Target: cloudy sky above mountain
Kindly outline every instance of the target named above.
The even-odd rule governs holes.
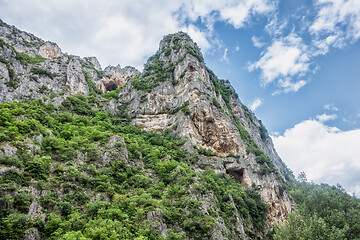
[[[182,30],[189,33],[202,49],[207,64],[219,77],[230,80],[244,103],[249,106],[264,123],[273,137],[276,148],[283,159],[296,175],[304,170],[310,180],[332,184],[340,183],[350,192],[355,192],[360,196],[360,101],[360,40],[360,0],[245,0],[241,1],[229,0],[218,1],[212,0],[182,0],[176,1],[160,0],[156,1],[144,0],[135,1],[125,0],[120,1],[110,0],[105,1],[85,0],[0,0],[0,18],[6,22],[40,37],[57,43],[66,52],[82,56],[96,56],[104,68],[108,65],[131,65],[141,69],[145,60],[157,50],[159,42],[164,35]]]

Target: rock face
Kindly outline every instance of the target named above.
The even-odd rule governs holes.
[[[128,66],[124,68],[121,68],[120,65],[115,66],[117,67],[109,66],[104,69],[104,77],[98,81],[97,80],[96,87],[99,89],[104,93],[117,89],[119,87],[121,87],[132,79],[137,75],[141,73],[140,72],[134,68]]]
[[[147,63],[150,69],[154,69],[153,65],[161,63],[164,69],[173,68],[173,73],[168,81],[159,84],[149,91],[135,88],[128,84],[120,90],[118,105],[127,103],[129,113],[132,117],[133,124],[148,131],[162,131],[169,128],[175,129],[179,135],[188,138],[188,145],[192,148],[204,148],[215,152],[220,156],[234,156],[229,158],[217,158],[216,162],[209,162],[198,164],[199,171],[209,166],[219,173],[227,173],[232,175],[241,182],[246,189],[256,185],[260,194],[270,207],[268,216],[270,223],[278,223],[287,219],[287,214],[293,210],[293,202],[282,186],[283,182],[282,177],[287,177],[287,169],[275,151],[271,140],[261,122],[239,101],[235,92],[228,82],[219,80],[203,63],[201,53],[197,47],[186,34],[182,33],[166,36],[161,42],[156,58]],[[260,152],[267,156],[276,165],[271,173],[262,170],[270,166],[264,164],[259,164]],[[140,81],[149,82],[154,74],[151,70],[147,71],[145,66],[145,70],[140,77]],[[248,150],[255,146],[256,152]]]
[[[102,70],[98,60],[94,57],[81,58],[63,53],[55,43],[46,42],[30,34],[21,31],[0,21],[0,102],[19,101],[47,97],[46,101],[60,107],[64,90],[69,92],[64,96],[72,94],[95,94],[99,92],[105,93],[117,89],[117,97],[101,108],[115,114],[121,111],[128,116],[130,123],[147,131],[171,131],[187,140],[184,147],[188,152],[197,154],[199,159],[192,167],[198,172],[204,172],[209,167],[219,174],[231,174],[246,189],[256,190],[269,207],[267,218],[268,226],[285,221],[294,207],[293,202],[283,185],[289,178],[290,173],[277,154],[271,140],[262,124],[248,108],[242,104],[229,82],[217,78],[214,73],[205,66],[200,50],[187,34],[181,32],[164,37],[156,54],[148,60],[142,73],[132,67],[109,66]],[[235,239],[251,239],[245,232],[243,219],[234,206],[236,218],[230,227],[225,224],[224,219],[219,216],[215,218],[216,224],[212,230],[211,239],[234,239],[228,236],[238,236]],[[109,143],[99,150],[100,159],[94,164],[102,166],[110,163],[116,159],[122,159],[129,165],[138,163],[129,163],[124,139],[116,136],[110,138]],[[217,207],[213,192],[203,195],[194,189],[189,189],[191,198],[202,202],[201,211],[207,215]],[[148,212],[147,217],[159,235],[166,236],[167,227],[161,210]],[[40,205],[33,200],[28,215],[32,218],[43,218]],[[0,146],[0,155],[16,156],[16,149],[7,144]],[[29,229],[25,235],[25,239],[40,239],[37,229]],[[81,165],[85,155],[78,152],[76,164]],[[100,195],[93,196],[92,200],[105,199],[110,202],[109,197]],[[11,170],[5,167],[0,169],[1,175]],[[97,98],[101,100],[104,95],[96,94]],[[61,193],[61,188],[53,191]],[[231,203],[235,204],[230,194]]]
[[[41,46],[40,46],[38,54],[44,58],[49,59],[57,58],[61,56],[61,49],[56,45],[58,44],[50,42],[46,42]]]
[[[104,84],[99,84],[99,89],[102,85],[105,93],[108,81],[120,85],[127,81],[137,74],[137,70],[130,67],[123,68],[110,66],[104,71],[105,76],[101,70],[101,66],[95,57],[88,57],[82,58],[62,53],[56,43],[46,42],[28,33],[19,30],[5,23],[0,20],[0,91],[0,102],[6,102],[18,100],[28,100],[45,97],[54,92],[53,96],[63,91],[67,91],[74,94],[87,94],[96,89],[95,85],[97,82],[101,83],[103,78]]]

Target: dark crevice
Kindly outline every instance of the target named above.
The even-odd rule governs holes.
[[[244,180],[245,170],[244,168],[228,168],[230,169],[226,169],[226,173],[231,175],[242,184],[243,184]]]

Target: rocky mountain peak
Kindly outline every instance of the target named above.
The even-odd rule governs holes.
[[[242,104],[229,81],[219,79],[205,64],[200,48],[186,33],[181,32],[167,35],[161,40],[158,51],[146,62],[142,73],[132,67],[108,66],[103,70],[95,57],[83,58],[62,53],[56,43],[46,42],[0,21],[0,101],[5,102],[29,100],[38,98],[62,109],[69,107],[87,98],[83,96],[77,97],[72,95],[90,95],[91,100],[98,109],[90,117],[102,118],[101,112],[118,118],[121,124],[133,125],[148,132],[169,133],[184,139],[183,149],[194,158],[190,168],[199,173],[203,173],[210,169],[219,176],[232,176],[245,189],[258,192],[261,198],[269,207],[267,217],[269,225],[284,221],[293,208],[293,202],[283,187],[286,178],[289,179],[290,173],[277,154],[264,126],[246,106]],[[233,227],[241,232],[235,236],[246,236],[239,213],[233,203],[237,220]],[[221,219],[217,219],[216,239],[227,239],[221,229],[227,229]],[[204,213],[208,214],[206,209],[217,208],[216,203],[211,199],[204,203]],[[202,199],[201,192],[189,192],[191,199]],[[79,110],[82,114],[90,110],[82,105]],[[114,144],[109,147],[109,152],[120,140],[116,135]],[[161,218],[161,212],[150,214],[153,218]],[[81,165],[81,156],[76,157],[76,164]],[[124,147],[126,152],[126,143],[120,143]],[[139,162],[143,161],[139,153]],[[130,151],[135,146],[129,145]],[[72,100],[66,100],[69,95]],[[228,199],[232,199],[231,193]]]
[[[291,175],[277,154],[263,125],[248,108],[241,103],[236,93],[228,81],[219,79],[204,63],[200,50],[188,35],[180,32],[168,35],[161,41],[159,49],[154,56],[150,57],[145,65],[142,74],[136,77],[127,85],[120,89],[118,101],[113,102],[112,109],[116,109],[125,104],[131,119],[131,123],[147,131],[172,131],[181,136],[187,138],[186,146],[189,151],[196,151],[207,156],[213,156],[213,162],[207,158],[197,163],[198,171],[203,171],[207,166],[219,173],[233,175],[246,188],[253,186],[261,186],[259,191],[263,199],[271,206],[269,210],[269,222],[280,222],[286,219],[293,206],[290,198],[282,187],[282,177],[287,178]]]
[[[159,51],[163,60],[168,59],[170,59],[173,64],[174,64],[186,53],[190,53],[195,56],[199,59],[199,61],[203,62],[203,57],[200,49],[197,45],[191,38],[188,34],[180,31],[174,34],[170,34],[165,36],[164,37],[160,42]]]

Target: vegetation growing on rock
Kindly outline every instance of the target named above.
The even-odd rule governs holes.
[[[169,133],[161,134],[146,132],[122,122],[118,116],[99,111],[96,107],[99,103],[94,97],[78,96],[67,97],[59,108],[45,103],[40,99],[28,102],[1,103],[0,123],[1,141],[16,149],[16,155],[1,155],[1,164],[9,168],[1,178],[1,218],[0,237],[21,238],[27,229],[37,227],[42,237],[70,239],[76,236],[92,239],[114,238],[127,239],[157,239],[162,238],[149,220],[149,214],[160,210],[168,227],[168,237],[162,239],[180,239],[186,236],[196,239],[203,239],[210,237],[215,218],[222,217],[227,224],[237,218],[234,214],[237,210],[245,221],[250,233],[261,230],[265,227],[267,206],[254,191],[244,191],[239,183],[229,175],[219,176],[210,169],[203,173],[195,172],[192,168],[192,160],[195,156],[181,148],[185,141]],[[34,202],[41,203],[41,216],[26,215]],[[213,207],[203,209],[204,199],[213,194]],[[114,139],[118,140],[113,148],[109,148],[109,144]],[[32,189],[39,189],[41,193],[34,194]],[[108,159],[101,155],[105,151]],[[128,151],[128,156],[120,154]]]

